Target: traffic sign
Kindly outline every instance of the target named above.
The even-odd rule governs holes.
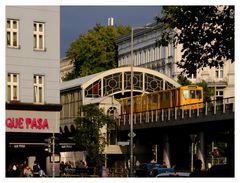
[[[120,141],[116,143],[119,144],[117,145],[124,146],[129,145],[131,143],[128,141]]]
[[[136,135],[133,131],[132,136],[133,137],[137,136]],[[128,137],[131,137],[131,133],[130,134],[129,132]]]

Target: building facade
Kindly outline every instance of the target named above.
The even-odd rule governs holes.
[[[6,83],[6,166],[11,165],[11,163],[23,163],[24,161],[31,166],[34,160],[38,160],[45,171],[47,155],[45,151],[45,139],[51,137],[53,133],[59,133],[60,125],[60,112],[61,108],[60,101],[59,85],[60,53],[60,6],[6,6]]]
[[[180,44],[175,47],[171,44],[166,47],[160,47],[156,46],[156,42],[160,37],[162,33],[161,25],[157,25],[153,23],[146,27],[134,29],[133,34],[133,65],[136,66],[149,68],[160,72],[176,80],[177,80],[177,76],[181,73],[181,69],[177,67],[176,63],[181,60],[182,53],[181,50],[182,48]],[[226,98],[234,96],[234,64],[229,61],[225,61],[224,66],[220,68],[211,68],[211,69],[207,67],[202,70],[198,70],[194,73],[188,79],[194,83],[204,80],[207,82],[208,86],[216,89],[215,98]],[[118,38],[115,43],[118,45],[118,66],[129,65],[132,63],[131,52],[131,34],[127,34]]]
[[[60,81],[61,83],[64,79],[64,76],[65,78],[67,74],[72,72],[74,68],[74,65],[70,58],[64,57],[66,58],[61,59],[60,64]]]

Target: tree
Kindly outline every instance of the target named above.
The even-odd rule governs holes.
[[[192,82],[191,81],[187,79],[187,77],[182,74],[180,74],[180,76],[179,74],[177,78],[178,80],[177,81],[180,85],[185,86],[186,85],[190,85]]]
[[[234,6],[164,6],[162,9],[162,17],[156,17],[156,20],[163,25],[163,32],[161,38],[156,42],[160,46],[166,46],[170,43],[177,45],[182,45],[182,59],[176,64],[183,69],[183,73],[188,75],[195,72],[198,69],[202,69],[207,66],[214,67],[223,66],[225,60],[229,60],[234,63]]]
[[[67,80],[92,74],[111,69],[117,67],[117,46],[114,40],[119,36],[130,32],[130,27],[118,26],[117,27],[113,26],[104,26],[97,24],[93,29],[89,30],[87,34],[81,34],[78,39],[74,40],[71,44],[70,48],[66,51],[66,56],[72,60],[74,64],[74,69],[72,73],[68,74],[64,80]]]
[[[199,86],[202,86],[203,88],[203,102],[210,102],[212,100],[211,97],[214,96],[214,90],[215,92],[214,88],[210,88],[205,80],[200,81],[202,82],[195,83]]]
[[[82,111],[84,115],[85,116],[76,118],[75,121],[77,127],[77,131],[75,137],[74,137],[77,142],[87,148],[88,156],[90,161],[89,163],[95,166],[97,169],[95,173],[99,172],[100,168],[103,164],[105,160],[103,153],[106,143],[106,139],[105,135],[100,132],[103,127],[107,127],[107,129],[111,129],[116,126],[115,125],[114,119],[104,114],[102,110],[98,108],[98,106],[93,104],[89,104],[89,105],[82,106]]]

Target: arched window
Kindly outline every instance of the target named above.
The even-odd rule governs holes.
[[[110,107],[107,111],[107,115],[111,117],[113,117],[113,119],[117,118],[118,116],[118,112],[116,107]]]

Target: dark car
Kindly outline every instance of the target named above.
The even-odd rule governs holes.
[[[154,163],[143,163],[137,168],[135,173],[136,177],[150,177],[151,170],[156,167],[158,167],[161,165]]]
[[[150,175],[151,177],[155,177],[160,174],[167,174],[165,173],[172,174],[176,172],[177,171],[173,168],[167,168],[159,166],[157,167],[155,167],[151,170]]]
[[[168,172],[169,173],[161,173],[156,176],[157,177],[189,177],[190,176],[190,172],[176,172],[172,173]]]

